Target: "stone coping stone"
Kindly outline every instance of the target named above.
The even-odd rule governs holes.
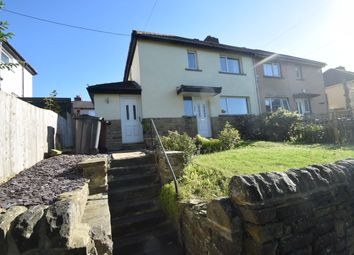
[[[313,165],[299,169],[290,169],[285,172],[268,172],[256,174],[236,176],[232,177],[229,186],[229,196],[234,203],[243,206],[261,206],[265,205],[269,206],[284,202],[285,197],[288,203],[295,202],[299,200],[308,198],[312,195],[323,190],[330,188],[335,188],[342,185],[347,186],[354,182],[354,159],[348,159],[335,162],[334,164],[318,165]]]
[[[147,153],[143,151],[130,151],[126,152],[112,153],[112,156],[113,160],[118,160],[127,159],[138,158],[143,157],[147,155]]]
[[[107,162],[107,158],[89,158],[91,159],[87,159],[77,164],[81,167],[93,166],[100,165],[105,165]]]

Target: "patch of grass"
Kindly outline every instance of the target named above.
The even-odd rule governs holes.
[[[354,157],[354,146],[341,146],[316,144],[312,145],[303,145],[288,143],[257,141],[259,142],[246,143],[236,149],[205,155],[199,155],[193,159],[192,164],[209,169],[214,169],[221,172],[224,176],[229,177],[235,175],[250,174],[262,172],[277,171],[285,171],[290,168],[300,168],[312,164],[317,164],[332,163],[337,160]]]

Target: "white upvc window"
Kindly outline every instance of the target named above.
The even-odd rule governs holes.
[[[277,110],[278,108],[282,108],[288,110],[288,111],[290,110],[289,103],[287,98],[266,98],[265,101],[266,112],[273,112]]]
[[[263,64],[263,70],[264,76],[269,77],[281,77],[280,64],[278,63],[267,63]]]
[[[233,58],[225,56],[220,56],[220,71],[226,73],[241,74],[241,69],[240,60],[236,58]]]
[[[237,115],[241,115],[248,114],[249,112],[248,102],[248,98],[246,97],[220,97],[220,103],[221,113],[224,114]]]
[[[198,67],[197,52],[195,51],[189,51],[187,52],[188,60],[188,67],[186,68],[196,70],[198,69]]]
[[[184,111],[184,116],[191,116],[195,115],[193,113],[193,104],[192,97],[183,97]]]
[[[6,64],[10,63],[10,58],[5,52],[1,52],[1,62]]]
[[[303,79],[302,73],[302,69],[300,65],[296,65],[298,66],[295,66],[295,73],[296,79],[300,80]]]

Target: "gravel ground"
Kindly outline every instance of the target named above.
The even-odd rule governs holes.
[[[84,184],[85,180],[79,170],[78,163],[87,158],[107,156],[108,155],[62,155],[43,160],[36,164],[30,168],[23,171],[8,181],[0,185],[0,208],[6,209],[14,205],[18,205],[29,206],[41,204],[51,204],[55,202],[58,195],[62,193],[74,190],[80,187]]]

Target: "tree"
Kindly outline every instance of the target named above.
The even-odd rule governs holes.
[[[0,21],[0,43],[6,42],[8,39],[12,38],[13,34],[14,33],[8,32],[5,31],[8,29],[8,22],[6,21]],[[4,63],[0,62],[0,69],[6,69],[10,70],[19,65],[16,63]],[[0,8],[1,10],[4,6],[3,2],[4,1],[0,0]]]
[[[49,97],[45,97],[44,100],[44,108],[55,112],[58,113],[62,110],[61,109],[59,105],[55,100],[55,99],[57,95],[57,91],[55,90],[54,90],[50,93]]]

